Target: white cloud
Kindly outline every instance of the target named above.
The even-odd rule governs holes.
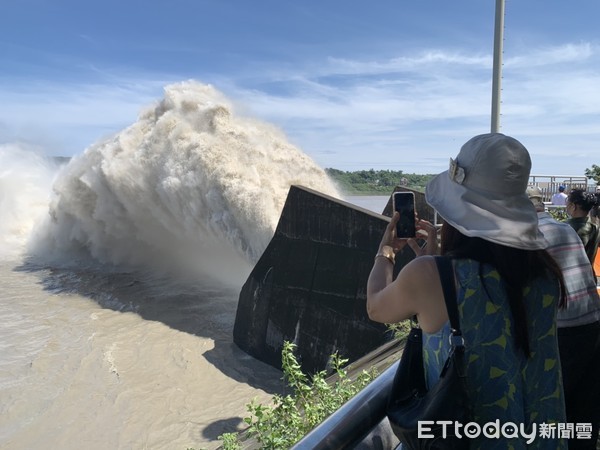
[[[524,54],[512,57],[508,57],[502,61],[507,68],[517,68],[530,69],[534,67],[543,66],[560,65],[570,63],[585,62],[598,55],[598,48],[591,43],[587,42],[581,42],[576,44],[570,43],[553,47],[547,47],[527,50]]]
[[[272,122],[281,128],[293,142],[324,166],[350,169],[384,167],[427,172],[445,169],[449,156],[456,154],[460,145],[472,135],[489,131],[491,103],[491,56],[435,50],[383,60],[373,55],[369,61],[333,58],[285,70],[265,67],[261,72],[243,72],[199,82],[210,82],[238,105],[239,112]],[[562,158],[569,141],[577,143],[572,162],[560,160],[566,170],[581,173],[595,153],[600,136],[597,125],[600,108],[600,74],[597,48],[588,42],[527,50],[524,54],[506,59],[503,80],[502,131],[533,142],[544,156]],[[71,144],[74,153],[111,131],[117,131],[134,122],[139,112],[162,98],[162,86],[180,79],[173,75],[95,70],[96,83],[34,83],[0,82],[0,93],[4,105],[0,113],[0,130],[41,128]]]
[[[438,50],[431,50],[415,56],[409,57],[400,57],[385,61],[371,61],[365,62],[334,58],[329,58],[329,64],[323,70],[323,74],[327,73],[332,74],[353,74],[357,75],[378,74],[393,72],[403,72],[420,71],[432,66],[465,66],[485,68],[491,68],[492,64],[492,60],[491,56],[481,55],[470,56],[457,53],[449,53]]]

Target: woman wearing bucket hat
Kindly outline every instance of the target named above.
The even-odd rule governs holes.
[[[566,448],[566,442],[553,432],[553,438],[542,438],[539,424],[565,424],[565,413],[555,321],[557,305],[564,303],[564,289],[560,269],[545,250],[548,244],[538,229],[536,212],[526,193],[531,163],[528,152],[518,140],[498,133],[475,136],[463,145],[456,159],[450,159],[450,168],[430,181],[426,190],[426,200],[444,219],[441,235],[441,253],[452,260],[462,333],[465,341],[469,395],[475,421],[483,427],[488,423],[515,423],[529,434],[536,433],[532,448]],[[392,281],[394,256],[409,241],[395,238],[396,213],[385,231],[378,254],[386,257],[376,257],[367,285],[367,310],[372,320],[384,323],[394,323],[416,315],[423,332],[423,347],[426,377],[430,387],[436,382],[449,351],[450,328],[439,275],[433,256],[421,256],[408,263]],[[482,434],[472,440],[470,448],[526,448],[527,438],[515,432],[512,437],[487,438]]]

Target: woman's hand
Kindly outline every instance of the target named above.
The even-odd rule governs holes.
[[[435,226],[428,221],[420,220],[416,221],[417,239],[421,236],[427,240],[427,245],[421,250],[415,238],[403,239],[396,237],[396,224],[399,219],[399,213],[395,212],[383,235],[375,261],[367,282],[367,311],[371,320],[383,323],[391,323],[406,319],[420,313],[430,297],[437,299],[436,295],[431,296],[431,289],[438,289],[437,285],[431,282],[438,275],[437,268],[430,258],[416,258],[404,266],[394,281],[393,279],[394,259],[396,253],[404,248],[407,244],[411,246],[416,255],[435,254],[437,250],[437,234]]]
[[[408,244],[417,257],[424,255],[434,255],[438,254],[437,229],[433,224],[426,220],[420,219],[417,223],[417,236],[426,240],[426,244],[422,248],[415,239],[408,239]]]
[[[399,213],[395,211],[391,219],[391,220],[385,230],[379,247],[379,254],[388,250],[386,247],[390,248],[394,255],[402,249],[407,243],[408,239],[401,239],[396,237],[396,225],[399,219]]]

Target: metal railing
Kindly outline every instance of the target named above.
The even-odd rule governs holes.
[[[573,189],[582,189],[585,191],[595,191],[595,184],[588,183],[588,178],[584,176],[556,175],[530,175],[529,180],[529,185],[537,186],[542,191],[542,198],[544,202],[550,202],[552,195],[558,191],[559,186],[565,186],[565,193],[567,193]]]

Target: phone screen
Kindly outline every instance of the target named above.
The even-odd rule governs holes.
[[[396,225],[396,237],[401,238],[413,238],[416,236],[415,217],[415,211],[414,194],[411,192],[397,192],[393,194],[393,199],[394,211],[399,211],[399,219]]]

